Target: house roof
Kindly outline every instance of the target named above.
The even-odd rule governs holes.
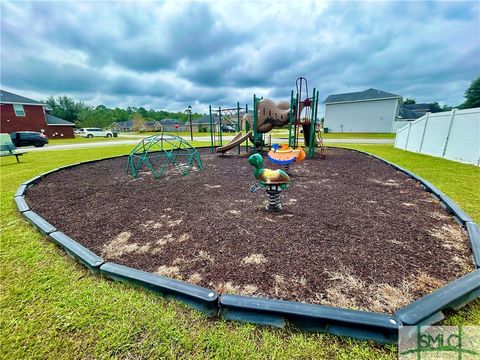
[[[401,98],[401,96],[394,94],[375,89],[371,88],[364,91],[340,94],[336,94],[330,95],[325,99],[324,103],[327,104],[331,103],[350,102],[363,101],[384,99],[391,98]]]
[[[148,126],[156,126],[154,125],[158,122],[156,121],[145,121],[143,125]]]
[[[425,103],[419,103],[417,104],[403,104],[404,107],[410,110],[416,111],[419,110],[430,111],[430,105]]]
[[[159,123],[162,125],[172,125],[179,124],[180,122],[179,120],[175,119],[164,119],[159,121]]]
[[[114,124],[119,126],[120,127],[124,128],[128,128],[133,126],[133,120],[126,120],[128,121],[123,121],[115,122],[111,125],[113,126]]]
[[[198,125],[199,124],[210,124],[210,117],[211,116],[207,115],[201,118],[193,120],[192,119],[192,124]],[[219,119],[218,115],[212,115],[214,125],[215,123],[216,125],[219,121]]]
[[[406,119],[416,119],[421,117],[425,114],[418,112],[414,111],[410,109],[405,105],[401,105],[399,109],[399,115],[398,113],[399,118]]]
[[[0,90],[0,103],[13,104],[24,104],[33,105],[46,106],[46,104],[41,103],[35,100],[24,97],[4,90]]]
[[[66,126],[75,126],[75,124],[66,120],[62,119],[47,113],[46,115],[46,119],[47,125],[54,125],[59,126],[57,125]]]

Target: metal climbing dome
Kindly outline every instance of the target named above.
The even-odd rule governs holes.
[[[199,170],[203,169],[201,158],[196,148],[182,138],[178,136],[163,133],[161,134],[144,138],[130,153],[127,164],[127,172],[134,177],[137,177],[142,167],[146,166],[156,178],[161,177],[169,164],[175,166],[184,176],[188,174],[192,166],[195,164]]]

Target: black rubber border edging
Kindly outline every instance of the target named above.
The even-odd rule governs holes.
[[[104,260],[100,257],[82,245],[78,243],[66,235],[59,231],[54,232],[49,234],[50,239],[59,246],[63,248],[68,255],[77,260],[89,269],[92,273],[97,274],[100,272],[100,266],[104,264]]]
[[[218,311],[218,294],[213,290],[201,287],[184,282],[172,279],[151,273],[121,265],[107,262],[100,267],[101,274],[118,281],[127,282],[142,286],[148,289],[161,294],[168,299],[171,298],[181,301],[189,305],[208,316],[215,316]]]
[[[397,318],[384,314],[310,304],[295,302],[235,295],[220,295],[220,315],[227,320],[234,320],[278,327],[283,327],[287,321],[302,330],[318,332],[326,332],[342,336],[347,336],[364,340],[373,340],[380,343],[397,343],[400,322]]]
[[[472,222],[467,222],[466,225],[470,243],[471,248],[474,259],[474,262],[478,270],[479,268],[480,270],[480,229],[479,227],[476,223]]]
[[[324,332],[366,340],[372,340],[382,343],[396,343],[398,338],[398,329],[404,325],[432,324],[444,318],[442,311],[446,309],[457,309],[480,296],[480,270],[477,270],[454,281],[434,292],[398,310],[393,316],[377,313],[286,301],[235,295],[218,295],[216,291],[113,263],[104,263],[103,259],[62,233],[30,209],[23,196],[28,188],[49,174],[83,164],[127,156],[120,155],[112,157],[76,163],[54,169],[22,183],[15,193],[14,197],[18,210],[43,233],[47,235],[58,245],[88,268],[93,273],[99,273],[115,280],[136,284],[161,294],[167,298],[173,298],[189,305],[209,316],[218,314],[225,319],[281,327],[288,321],[300,329],[308,331]],[[343,148],[370,156],[386,163],[421,183],[424,188],[438,198],[448,212],[454,215],[467,230],[476,268],[480,268],[480,231],[478,225],[449,198],[428,181],[397,165],[370,153],[355,149]]]
[[[480,268],[467,274],[414,302],[396,311],[395,315],[401,320],[404,325],[412,326],[417,325],[430,325],[444,319],[444,315],[442,311],[447,309],[458,310],[469,302],[480,296]]]
[[[24,196],[23,195],[21,196],[15,196],[14,198],[18,211],[22,213],[26,211],[30,210],[28,205],[25,200]]]

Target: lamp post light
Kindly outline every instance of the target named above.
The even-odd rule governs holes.
[[[189,105],[186,111],[188,112],[189,116],[190,132],[191,137],[191,141],[193,141],[193,137],[192,120],[192,107]]]

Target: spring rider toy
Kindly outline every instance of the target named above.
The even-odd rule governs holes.
[[[277,164],[284,165],[284,170],[288,175],[289,171],[289,167],[291,163],[295,162],[299,162],[303,160],[306,156],[305,151],[299,145],[297,149],[290,148],[288,144],[282,144],[281,146],[277,144],[273,144],[270,150],[267,155],[269,160],[273,163]]]
[[[290,182],[290,177],[284,170],[279,170],[263,169],[263,158],[259,153],[251,155],[248,159],[249,163],[255,168],[254,173],[255,178],[259,181],[259,185],[253,185],[250,189],[251,192],[256,192],[261,188],[265,188],[268,195],[268,203],[266,207],[267,211],[277,212],[281,211],[282,207],[280,201],[280,192],[285,189]]]

